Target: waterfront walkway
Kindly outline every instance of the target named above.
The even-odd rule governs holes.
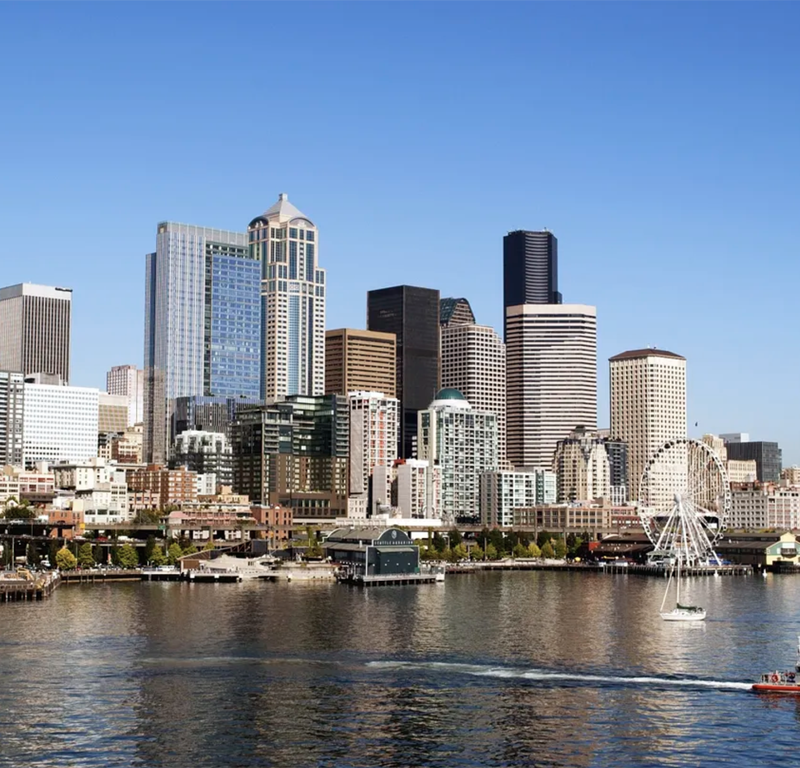
[[[446,574],[466,574],[492,571],[531,570],[573,571],[618,574],[632,574],[665,577],[665,566],[642,565],[624,562],[608,561],[602,564],[596,563],[571,562],[560,560],[521,559],[495,561],[472,562],[446,565]],[[734,565],[682,567],[681,572],[683,576],[747,575],[753,572],[752,566]]]

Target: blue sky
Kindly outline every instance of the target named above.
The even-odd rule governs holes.
[[[794,4],[298,3],[0,4],[0,285],[29,281],[73,287],[73,383],[102,387],[110,365],[142,361],[144,254],[154,248],[156,223],[164,219],[241,230],[283,192],[320,227],[320,258],[329,280],[328,327],[365,326],[365,291],[402,282],[441,289],[443,296],[468,296],[479,321],[500,328],[502,315],[502,236],[511,229],[548,227],[559,237],[560,287],[566,301],[598,305],[599,424],[608,424],[607,357],[627,349],[655,344],[688,357],[689,417],[695,433],[737,431],[782,443],[785,464],[800,462],[796,396],[799,364],[793,337],[797,290],[798,192],[800,185],[800,7]]]

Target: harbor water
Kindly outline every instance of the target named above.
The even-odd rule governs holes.
[[[264,583],[216,584],[152,583],[65,585],[43,602],[0,604],[0,766],[160,766],[173,768],[243,766],[567,766],[786,765],[794,762],[800,728],[800,697],[754,695],[748,685],[765,671],[793,666],[800,624],[800,578],[793,576],[695,578],[684,581],[685,597],[708,610],[707,622],[665,623],[657,615],[666,582],[656,577],[554,572],[509,572],[452,576],[443,584],[362,589],[330,583]]]

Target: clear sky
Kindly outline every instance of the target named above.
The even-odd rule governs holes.
[[[157,221],[171,220],[242,231],[283,192],[320,227],[320,262],[329,272],[328,327],[365,327],[366,290],[402,283],[438,288],[444,296],[467,296],[480,323],[502,327],[502,236],[511,229],[551,229],[559,238],[560,286],[565,301],[598,305],[599,426],[608,424],[608,357],[627,349],[655,345],[687,356],[690,432],[748,431],[753,439],[779,440],[786,464],[800,462],[797,406],[798,352],[791,340],[797,311],[800,162],[800,6],[796,4],[334,3],[0,4],[0,286],[25,281],[73,287],[72,383],[103,387],[110,365],[142,362],[144,254],[154,248]]]

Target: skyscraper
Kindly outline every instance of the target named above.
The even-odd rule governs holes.
[[[761,482],[779,483],[780,479],[782,466],[782,452],[777,442],[766,442],[756,441],[752,442],[748,441],[726,443],[728,459],[734,461],[755,460],[756,466],[757,480]]]
[[[343,328],[326,331],[325,338],[325,394],[338,394],[345,395],[354,391],[367,391],[380,392],[389,397],[395,397],[396,377],[395,334],[355,329]]]
[[[416,450],[417,424],[417,412],[428,407],[439,388],[440,376],[440,295],[438,290],[402,285],[368,292],[367,321],[369,330],[393,333],[396,337],[396,369],[397,383],[395,395],[400,401],[401,408],[399,454],[403,458],[414,458]]]
[[[9,372],[0,370],[0,467],[6,465],[23,466],[24,383],[23,374],[18,372]]]
[[[653,454],[671,440],[687,438],[686,407],[686,359],[672,352],[655,349],[640,349],[621,353],[610,358],[610,434],[613,439],[627,442],[629,498],[636,501],[639,496],[639,486],[644,467]],[[672,499],[664,499],[665,504],[671,503]]]
[[[477,324],[469,302],[466,298],[444,298],[440,300],[440,323],[443,328],[458,325],[472,325]]]
[[[20,372],[25,375],[39,373],[56,375],[66,383],[69,379],[70,349],[71,289],[24,283],[0,289],[0,370]]]
[[[473,324],[455,324],[441,327],[441,377],[442,387],[455,389],[461,392],[472,407],[480,411],[493,413],[497,416],[499,466],[504,469],[506,457],[506,350],[504,344],[492,327]]]
[[[507,340],[507,459],[514,468],[550,469],[557,442],[565,438],[578,426],[596,430],[597,411],[596,340],[596,307],[574,304],[527,304],[508,308],[506,316]]]
[[[143,421],[144,372],[132,365],[122,365],[120,366],[113,366],[107,374],[107,392],[112,395],[124,396],[127,400],[128,406],[127,427]]]
[[[503,241],[504,287],[504,315],[509,307],[526,304],[561,304],[562,298],[558,290],[558,273],[557,240],[553,233],[546,231],[533,231],[518,230],[507,233]],[[506,329],[505,340],[508,341]]]
[[[288,195],[281,193],[277,202],[264,213],[251,221],[247,229],[251,256],[262,263],[262,352],[261,397],[266,400],[279,400],[291,395],[323,395],[325,384],[325,337],[326,271],[318,267],[318,230],[312,221],[288,201]]]
[[[146,461],[164,463],[167,457],[167,402],[175,397],[201,395],[258,397],[260,376],[260,294],[261,274],[260,255],[247,248],[247,235],[240,233],[164,221],[158,225],[156,252],[146,256],[145,315],[145,341],[144,446]]]

